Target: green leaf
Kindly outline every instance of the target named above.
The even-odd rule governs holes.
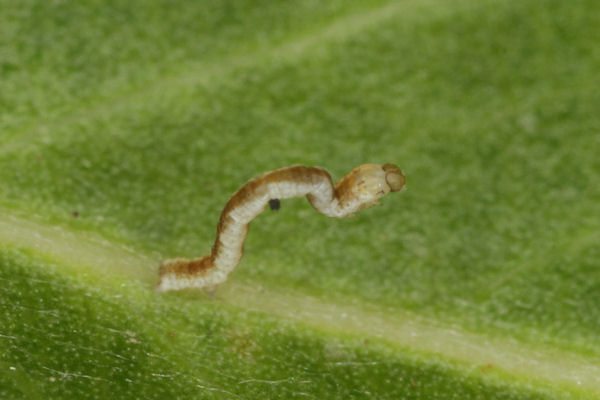
[[[250,399],[265,398],[490,399],[592,399],[600,397],[600,263],[600,136],[600,51],[600,4],[595,1],[524,0],[392,1],[130,1],[88,0],[77,2],[0,0],[0,398],[163,398]],[[242,262],[213,298],[195,291],[155,294],[158,263],[165,258],[202,256],[211,249],[220,212],[233,192],[249,179],[271,169],[298,163],[325,167],[337,178],[366,162],[399,164],[407,176],[407,188],[351,219],[334,220],[315,213],[303,199],[285,200],[278,212],[266,212],[252,223]]]

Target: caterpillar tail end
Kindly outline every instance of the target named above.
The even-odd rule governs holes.
[[[159,278],[154,291],[163,292],[174,290],[180,290],[188,288],[206,288],[214,290],[215,284],[212,272],[213,267],[210,255],[201,258],[193,259],[180,258],[168,259],[162,262],[159,267]]]

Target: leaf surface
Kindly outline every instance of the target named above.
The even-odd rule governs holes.
[[[592,399],[600,396],[600,310],[597,299],[600,288],[600,187],[595,182],[600,171],[599,6],[592,0],[471,1],[317,1],[126,2],[88,0],[77,3],[0,1],[0,307],[0,395],[9,398],[223,398]],[[325,167],[337,178],[364,162],[396,162],[407,174],[408,188],[350,219],[336,221],[317,214],[301,199],[283,201],[278,212],[266,212],[252,223],[243,261],[213,299],[196,292],[157,294],[152,291],[160,259],[208,254],[219,214],[231,194],[248,179],[278,167],[300,163]]]

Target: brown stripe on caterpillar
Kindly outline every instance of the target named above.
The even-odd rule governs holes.
[[[322,168],[297,165],[272,171],[250,180],[244,185],[230,198],[221,214],[217,228],[217,237],[209,255],[201,258],[191,260],[180,258],[164,261],[159,268],[159,281],[157,287],[158,291],[175,290],[191,287],[202,288],[212,288],[226,280],[227,276],[241,260],[250,221],[263,211],[265,207],[275,200],[305,195],[314,209],[330,217],[344,218],[364,208],[378,204],[377,200],[389,192],[401,190],[405,184],[405,178],[400,169],[394,164],[364,164],[354,169],[334,185],[329,173]]]

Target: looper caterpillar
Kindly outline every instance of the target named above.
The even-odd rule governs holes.
[[[363,209],[378,204],[378,199],[390,192],[401,190],[405,183],[405,178],[401,170],[394,164],[364,164],[354,169],[334,185],[330,175],[326,170],[317,167],[293,166],[279,169],[250,180],[239,189],[228,201],[221,215],[217,228],[217,237],[210,254],[200,258],[193,259],[175,258],[162,262],[159,269],[158,291],[178,290],[186,288],[204,288],[211,290],[217,285],[225,281],[228,275],[240,261],[243,253],[243,248],[251,220],[261,213],[269,203],[274,208],[273,199],[283,199],[305,195],[313,208],[327,216],[339,218],[343,218]]]

